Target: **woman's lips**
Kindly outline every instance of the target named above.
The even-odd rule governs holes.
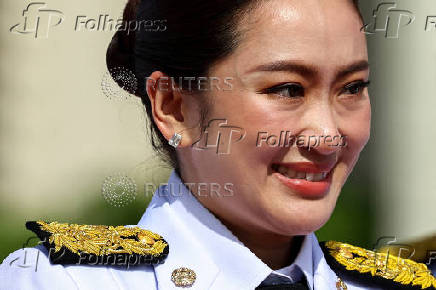
[[[303,197],[312,198],[317,198],[322,197],[327,194],[331,184],[331,171],[335,164],[318,164],[307,162],[303,162],[301,163],[283,163],[273,164],[272,168],[274,172],[273,175],[282,183]]]

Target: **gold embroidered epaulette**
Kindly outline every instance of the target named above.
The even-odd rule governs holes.
[[[388,253],[376,252],[371,251],[344,243],[333,241],[328,241],[321,245],[325,254],[327,254],[326,259],[329,263],[329,256],[335,259],[334,261],[343,266],[345,270],[359,273],[369,275],[375,279],[378,277],[391,281],[399,287],[408,285],[420,289],[432,289],[436,288],[436,279],[432,274],[425,264],[416,262],[409,259],[405,259],[392,255]],[[331,258],[329,265],[331,265]]]
[[[154,264],[163,263],[169,252],[169,247],[167,242],[159,235],[150,231],[136,227],[115,226],[93,225],[85,225],[38,221],[30,221],[26,223],[26,228],[34,232],[48,251],[50,261],[55,264],[75,264],[98,265],[124,266],[128,267],[146,264]]]

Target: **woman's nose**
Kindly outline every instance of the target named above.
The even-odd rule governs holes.
[[[345,136],[341,135],[338,123],[335,117],[334,112],[329,105],[321,105],[319,104],[306,111],[302,121],[303,129],[301,133],[304,137],[305,143],[304,141],[303,147],[310,151],[314,150],[320,154],[325,155],[329,155],[337,151],[346,144]]]

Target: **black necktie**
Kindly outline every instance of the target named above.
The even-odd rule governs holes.
[[[284,277],[274,274],[272,274],[266,278],[260,285],[255,288],[255,290],[309,290],[309,288],[306,279],[304,275],[301,281],[294,283],[290,283],[292,282],[288,279]]]

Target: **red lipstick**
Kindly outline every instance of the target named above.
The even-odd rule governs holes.
[[[324,164],[308,162],[296,162],[294,163],[275,163],[272,167],[274,176],[283,184],[301,196],[308,198],[319,198],[326,195],[331,185],[331,171],[336,163],[324,163]]]

